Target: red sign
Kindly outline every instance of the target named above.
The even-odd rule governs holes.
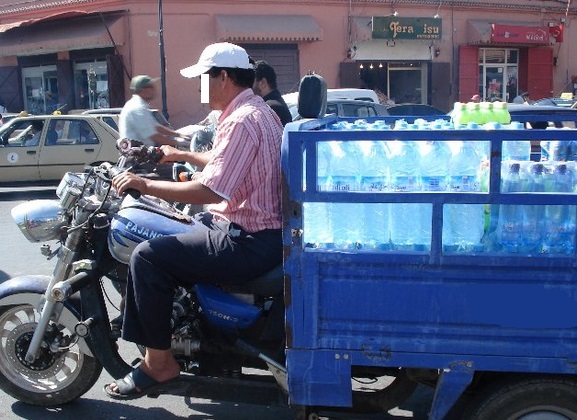
[[[549,31],[550,35],[554,37],[557,43],[558,42],[563,42],[563,37],[564,27],[562,24],[560,25],[549,26]]]
[[[492,42],[502,42],[520,44],[550,44],[550,38],[549,28],[545,26],[530,27],[528,26],[520,26],[496,24],[491,24],[491,38]]]

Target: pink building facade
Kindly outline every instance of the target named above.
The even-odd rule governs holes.
[[[511,101],[520,91],[529,91],[534,99],[558,95],[562,92],[574,92],[577,87],[577,56],[574,51],[577,34],[577,9],[562,1],[510,0],[506,1],[406,0],[355,1],[351,0],[234,1],[164,0],[125,1],[115,0],[56,0],[16,2],[0,0],[0,99],[11,113],[26,109],[33,113],[73,110],[123,105],[130,95],[128,88],[130,78],[136,74],[164,75],[164,102],[160,93],[152,106],[166,110],[175,127],[196,123],[209,112],[207,105],[200,104],[199,81],[181,78],[178,70],[195,62],[204,47],[212,42],[227,41],[242,45],[256,59],[265,59],[277,70],[281,93],[296,91],[301,77],[312,70],[326,78],[329,87],[366,87],[379,90],[398,103],[408,102],[430,104],[448,111],[455,100],[467,101],[474,93],[486,99]],[[159,23],[159,2],[162,6],[162,38]],[[161,38],[164,52],[164,73],[161,64]]]

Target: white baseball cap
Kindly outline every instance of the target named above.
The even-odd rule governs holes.
[[[199,76],[214,67],[249,69],[253,68],[248,55],[244,49],[234,44],[225,42],[212,44],[206,47],[201,54],[197,63],[193,65],[180,70],[181,75],[187,78],[191,78]]]

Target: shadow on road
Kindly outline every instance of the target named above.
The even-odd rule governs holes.
[[[65,406],[54,408],[46,408],[28,405],[21,402],[12,403],[12,415],[28,419],[34,419],[83,420],[119,419],[128,420],[134,419],[143,420],[197,419],[240,420],[290,420],[294,418],[295,412],[291,408],[279,406],[266,406],[204,400],[194,400],[190,397],[174,397],[160,396],[159,399],[144,398],[137,400],[122,402],[85,398],[81,398]],[[338,420],[342,419],[351,420],[372,419],[376,420],[395,419],[399,420],[403,419],[424,420],[428,417],[428,411],[434,390],[420,386],[415,395],[399,408],[387,413],[371,415],[359,415],[339,413],[321,413],[321,419]]]
[[[45,199],[57,199],[55,187],[32,187],[28,188],[20,187],[18,188],[0,188],[0,201],[22,200]]]

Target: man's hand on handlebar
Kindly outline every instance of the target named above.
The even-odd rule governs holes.
[[[147,188],[147,180],[141,177],[130,172],[123,172],[113,178],[112,182],[112,186],[116,191],[118,195],[121,195],[129,190],[136,190],[142,193],[142,194],[146,194]]]
[[[167,163],[178,162],[184,160],[183,156],[186,152],[183,151],[168,145],[163,145],[159,147],[164,155],[160,160],[160,163]]]

